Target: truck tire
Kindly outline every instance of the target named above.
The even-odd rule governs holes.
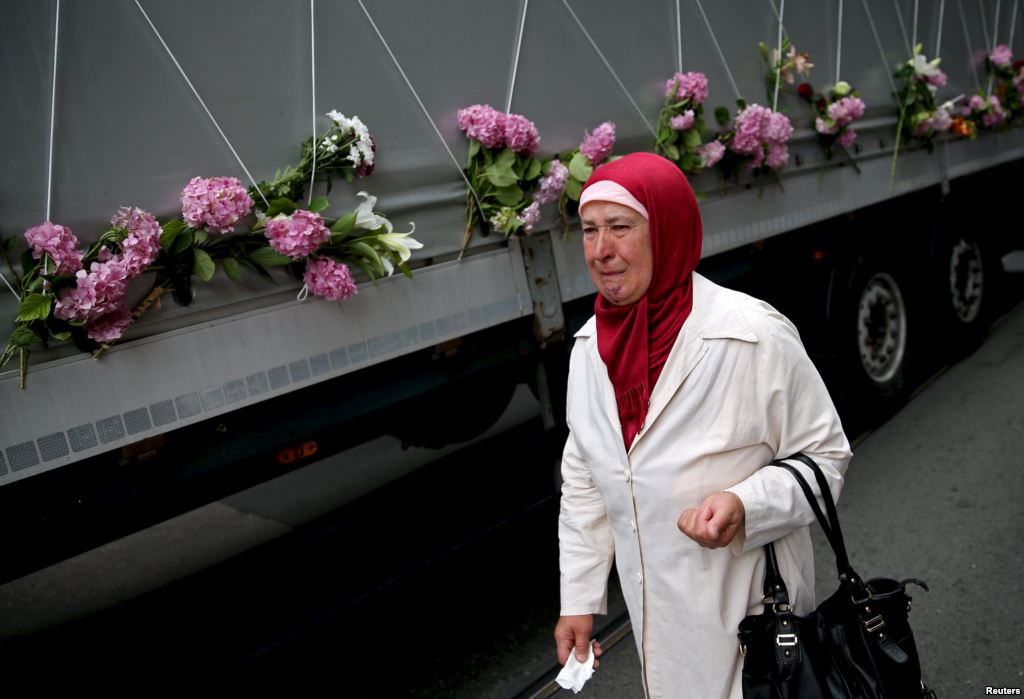
[[[939,326],[945,344],[958,356],[973,351],[983,339],[992,319],[997,294],[996,289],[1000,270],[998,261],[988,252],[983,241],[968,235],[954,235],[945,244],[939,272],[939,297],[944,300]]]
[[[906,380],[911,354],[911,338],[907,295],[896,274],[886,267],[869,263],[854,275],[846,316],[851,359],[847,363],[855,392],[877,399],[886,399],[899,395],[907,384]]]

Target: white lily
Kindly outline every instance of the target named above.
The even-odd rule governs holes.
[[[409,222],[413,229],[406,233],[393,233],[381,234],[377,236],[377,240],[387,247],[399,254],[400,262],[407,262],[411,256],[411,250],[420,249],[424,246],[422,243],[410,237],[415,230],[415,223]]]
[[[936,58],[929,62],[924,55],[919,53],[914,56],[911,62],[915,72],[918,75],[929,77],[936,75],[939,71],[939,65],[942,58]]]
[[[364,197],[365,201],[357,207],[355,226],[363,229],[372,231],[384,226],[389,234],[393,232],[393,226],[386,218],[375,213],[373,209],[377,201],[377,197],[370,195],[366,191],[357,192],[357,196]]]

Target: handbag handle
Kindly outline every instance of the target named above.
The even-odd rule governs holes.
[[[781,460],[772,461],[771,464],[785,469],[794,476],[823,531],[836,557],[837,569],[841,580],[848,580],[855,584],[859,583],[859,577],[851,567],[842,533],[836,508],[826,477],[814,460],[802,453],[798,453],[786,458],[799,461],[811,469],[819,486],[827,514],[822,512],[813,491],[802,474],[793,466]]]

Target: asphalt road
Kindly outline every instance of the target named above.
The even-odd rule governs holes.
[[[910,588],[914,598],[911,622],[919,649],[925,681],[940,697],[963,698],[986,696],[986,687],[1024,687],[1024,605],[1020,597],[1024,567],[1024,322],[1024,305],[1019,305],[994,327],[982,347],[926,384],[904,408],[857,445],[838,508],[852,563],[862,576],[915,577],[928,581],[930,592]],[[601,667],[579,696],[595,699],[643,699],[634,640],[630,635],[604,656]],[[834,559],[819,531],[815,533],[817,593],[820,600],[835,590]]]

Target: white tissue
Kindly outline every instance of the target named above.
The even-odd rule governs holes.
[[[574,693],[579,693],[588,679],[592,676],[594,671],[593,666],[595,658],[593,651],[593,640],[589,648],[589,653],[586,661],[582,663],[577,660],[575,648],[570,652],[568,660],[555,680],[563,689],[572,689]]]

